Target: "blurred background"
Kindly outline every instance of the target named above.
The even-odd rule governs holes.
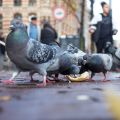
[[[113,73],[108,73],[107,77],[112,80],[109,84],[107,83],[99,83],[95,82],[91,84],[92,83],[87,83],[59,84],[53,87],[49,86],[45,89],[25,89],[35,87],[31,85],[29,86],[21,84],[16,86],[2,86],[1,83],[0,92],[0,120],[40,120],[40,118],[44,118],[44,120],[49,119],[61,120],[60,118],[71,120],[77,118],[77,119],[86,120],[103,120],[114,120],[113,116],[119,120],[120,120],[120,87],[120,76],[119,72],[117,73],[111,72]],[[1,38],[6,38],[9,32],[9,28],[11,20],[15,18],[20,18],[23,20],[24,24],[28,25],[30,21],[30,16],[37,16],[38,25],[42,28],[44,21],[48,21],[56,30],[59,36],[58,40],[64,49],[69,43],[73,43],[76,46],[82,50],[86,52],[95,52],[94,45],[91,40],[91,36],[89,32],[89,26],[90,22],[94,15],[103,12],[100,3],[103,1],[107,2],[110,5],[112,17],[114,17],[118,30],[118,34],[114,36],[114,42],[117,47],[120,47],[120,16],[119,12],[120,8],[120,0],[0,0],[0,35],[2,36],[0,39],[2,41],[6,40]],[[7,79],[11,76],[12,72],[0,71],[0,79]],[[29,79],[29,75],[23,74],[17,80],[27,80],[23,78]],[[2,70],[2,61],[7,61],[6,55],[2,60],[0,58],[0,70]],[[4,63],[6,70],[13,65],[8,62]],[[118,90],[115,90],[115,94],[112,89],[111,91],[110,85],[114,88],[118,88]],[[95,77],[95,79],[101,79],[101,74]]]
[[[8,34],[9,30],[10,21],[14,18],[20,17],[26,25],[27,24],[29,23],[29,17],[32,15],[36,15],[38,18],[38,23],[41,27],[44,20],[48,20],[57,31],[59,35],[60,40],[63,41],[71,40],[76,43],[82,49],[90,52],[91,50],[91,43],[90,36],[88,31],[89,23],[93,16],[101,12],[102,12],[102,10],[100,4],[103,0],[4,0],[0,0],[0,31],[2,31],[5,37]],[[119,13],[119,0],[104,0],[105,2],[109,3],[112,9],[112,14],[116,21],[117,27],[118,25],[118,30],[120,30],[120,17],[118,11]],[[114,38],[115,42],[119,47],[119,40],[120,32],[118,32],[118,33]],[[77,42],[74,41],[76,40]]]

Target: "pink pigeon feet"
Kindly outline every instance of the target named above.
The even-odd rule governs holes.
[[[46,79],[45,81],[44,79],[43,83],[39,83],[35,85],[40,88],[42,87],[46,87],[47,83]]]
[[[101,82],[110,82],[112,80],[108,80],[105,79],[101,80],[99,81]]]
[[[95,82],[95,79],[94,81],[91,77],[90,79],[86,80],[86,82]]]
[[[112,80],[107,80],[106,77],[106,75],[103,80],[100,80],[100,82],[110,82]]]
[[[35,85],[40,88],[45,87],[46,87],[47,84],[41,83]]]
[[[5,84],[14,84],[16,82],[12,80],[3,80],[2,83]]]
[[[43,81],[43,83],[39,83],[35,86],[42,88],[40,87],[46,87],[48,82],[48,84],[51,84],[55,83],[55,81],[51,81],[47,79],[46,81]]]
[[[46,76],[43,76],[43,83],[40,83],[36,84],[36,86],[41,88],[42,87],[46,87],[47,83],[47,81]]]
[[[51,80],[47,79],[46,82],[51,84],[54,83],[56,82],[53,80]]]

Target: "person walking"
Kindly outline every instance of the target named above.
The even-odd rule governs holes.
[[[41,42],[48,45],[58,45],[59,43],[57,41],[58,35],[55,29],[51,26],[49,22],[45,22],[43,25],[43,29],[41,31]]]
[[[113,38],[112,36],[117,34],[117,31],[114,20],[113,19],[111,14],[110,13],[110,9],[109,5],[105,2],[103,2],[102,1],[101,6],[103,10],[103,13],[101,13],[94,17],[93,18],[90,24],[89,32],[90,32],[92,37],[92,41],[95,42],[97,50],[97,53],[103,53],[105,49],[106,43],[109,42],[112,44],[113,44]]]
[[[28,36],[32,39],[40,41],[41,33],[40,25],[39,27],[37,24],[37,17],[33,15],[31,16],[30,16],[29,20],[30,22],[28,26],[27,25],[27,30]]]

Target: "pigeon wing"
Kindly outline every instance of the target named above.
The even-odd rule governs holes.
[[[32,45],[28,51],[27,55],[27,59],[32,62],[39,64],[45,63],[52,59],[54,59],[56,54],[56,50],[49,46],[44,44],[39,43],[41,42],[36,41],[32,41]]]

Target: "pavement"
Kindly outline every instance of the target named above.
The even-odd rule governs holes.
[[[48,84],[45,88],[36,88],[34,84],[33,85],[29,84],[19,84],[30,79],[28,75],[28,73],[22,73],[18,76],[16,80],[20,81],[23,80],[23,81],[16,85],[4,85],[0,82],[0,120],[114,120],[114,117],[111,111],[110,111],[108,103],[106,102],[106,98],[104,94],[104,90],[106,86],[110,86],[112,85],[117,88],[118,88],[118,92],[120,92],[120,77],[119,79],[120,73],[110,72],[107,75],[107,79],[112,80],[108,82],[100,82],[99,80],[103,79],[103,75],[102,74],[98,74],[93,78],[97,81],[93,82],[81,82],[75,83],[61,82],[52,84]],[[1,80],[5,80],[9,79],[12,73],[13,72],[7,71],[1,71],[0,74],[0,78]],[[35,78],[38,79],[38,77],[36,74]]]

